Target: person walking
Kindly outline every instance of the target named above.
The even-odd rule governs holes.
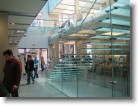
[[[38,69],[38,65],[39,61],[38,62],[37,57],[35,57],[34,62],[34,73],[35,71],[34,75],[34,79],[39,77],[37,71]]]
[[[27,83],[25,84],[29,85],[30,83],[30,76],[34,85],[34,83],[33,71],[34,69],[34,61],[32,59],[31,55],[28,55],[27,58],[26,66],[25,67],[27,74]]]
[[[9,93],[9,95],[10,93],[12,97],[17,97],[19,96],[18,91],[21,78],[21,70],[19,61],[17,59],[13,58],[13,52],[9,49],[5,51],[4,50],[3,54],[5,57],[6,61],[3,71],[4,73],[3,84]]]
[[[44,71],[44,66],[45,64],[43,56],[41,58],[41,70]]]

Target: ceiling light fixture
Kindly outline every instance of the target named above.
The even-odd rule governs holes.
[[[15,23],[13,21],[12,23],[8,23],[8,24],[15,25]]]
[[[21,30],[17,30],[17,33],[25,33],[25,31]]]
[[[10,23],[13,25],[15,25],[15,23]]]

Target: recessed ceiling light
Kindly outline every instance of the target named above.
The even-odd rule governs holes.
[[[15,25],[15,23],[9,23],[7,24]]]
[[[25,31],[23,30],[17,30],[17,33],[25,33]]]
[[[13,25],[15,25],[15,23],[10,23]]]
[[[19,43],[17,41],[13,41],[13,43]]]

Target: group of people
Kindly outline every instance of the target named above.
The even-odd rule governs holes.
[[[39,77],[37,72],[38,68],[39,61],[38,61],[36,56],[34,60],[33,60],[31,55],[29,55],[28,54],[26,63],[25,68],[27,75],[27,85],[31,84],[30,83],[30,79],[31,77],[32,81],[34,85],[34,79]],[[41,57],[41,70],[44,71],[44,66],[45,64],[44,59],[45,58]],[[33,76],[33,72],[34,70],[34,74]]]
[[[11,96],[13,97],[17,97],[19,96],[18,91],[20,83],[22,70],[20,61],[18,59],[14,58],[13,53],[9,48],[8,50],[4,51],[3,54],[5,56],[6,62],[3,70],[4,76],[2,83],[0,80],[0,97],[7,97]],[[36,56],[34,60],[33,60],[31,55],[28,55],[27,58],[26,65],[25,63],[25,68],[27,76],[27,83],[25,84],[29,85],[30,83],[30,77],[32,80],[33,85],[34,83],[34,79],[39,77],[37,72],[38,68],[38,65],[39,61],[38,61]],[[44,71],[44,67],[42,65],[46,64],[44,62],[43,56],[41,59],[41,65],[42,71]],[[34,74],[33,76],[33,72],[34,70]]]

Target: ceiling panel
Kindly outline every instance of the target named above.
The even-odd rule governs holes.
[[[61,14],[59,13],[64,14],[74,14],[74,11],[63,10],[55,9],[54,9],[52,13],[57,13]]]
[[[10,11],[19,12],[32,13],[36,13],[37,14],[45,3],[47,1],[39,0],[0,0],[0,10],[3,11]]]
[[[11,37],[22,37],[24,35],[22,34],[8,34],[10,38]]]
[[[60,14],[58,13],[65,14],[74,14],[75,12],[75,0],[61,0],[61,2],[55,7],[51,13],[52,15],[53,13]],[[79,0],[79,13],[83,14],[88,12],[92,6],[95,1],[96,0]],[[95,13],[103,7],[103,4],[104,6],[107,0],[97,0],[97,1],[93,7],[90,13],[91,14]]]
[[[31,17],[17,16],[9,15],[8,18],[8,22],[21,23],[32,23],[32,21],[33,21],[35,17]]]
[[[74,4],[75,0],[62,0],[61,3],[64,4],[74,5],[75,3]]]
[[[29,29],[27,28],[31,25],[19,25],[13,24],[15,25],[10,24],[12,25],[8,25],[8,29]]]
[[[74,6],[68,6],[59,4],[56,8],[65,9],[71,10],[75,10]]]
[[[8,35],[10,39],[10,42],[15,42],[13,41],[18,40],[19,40],[19,36],[20,38],[21,39],[25,32],[21,32],[22,31],[26,31],[37,15],[40,11],[47,1],[48,0],[0,0],[0,11],[4,12],[8,12]],[[12,39],[12,41],[11,40],[12,36],[14,39]],[[16,32],[19,31],[20,31],[20,32]]]

